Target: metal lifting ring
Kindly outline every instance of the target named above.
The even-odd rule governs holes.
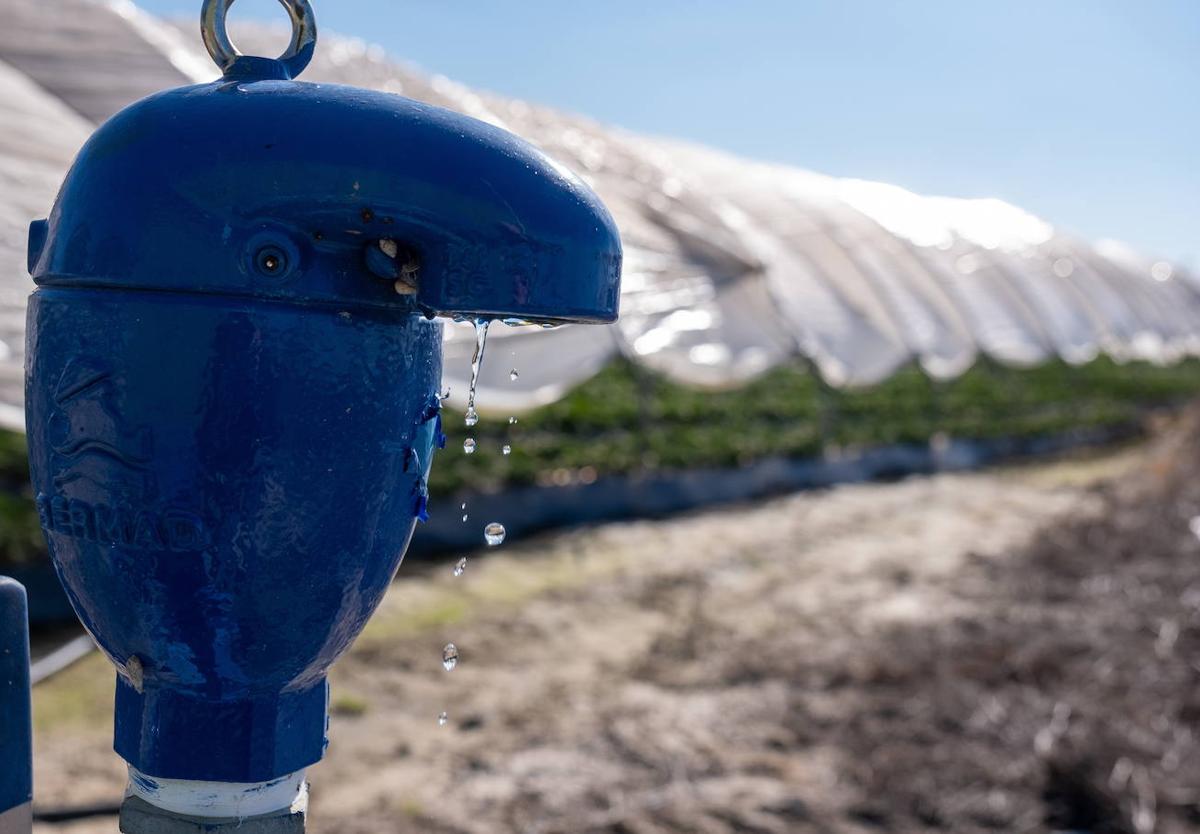
[[[302,72],[312,58],[317,38],[317,32],[313,10],[308,0],[278,0],[288,13],[292,23],[292,38],[288,48],[277,60],[284,65],[290,77],[294,78]],[[201,16],[201,28],[203,41],[209,53],[222,72],[227,72],[244,55],[231,43],[226,26],[226,18],[228,10],[236,0],[204,0]]]

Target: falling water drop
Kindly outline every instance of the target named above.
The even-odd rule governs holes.
[[[463,556],[456,564],[453,571],[454,576],[457,577],[462,576],[465,571],[467,564],[467,558]]]
[[[475,408],[475,401],[478,378],[484,355],[488,330],[491,322],[485,319],[476,319],[474,323],[476,335],[476,344],[471,363],[471,377],[465,421],[468,427],[476,425],[478,421],[478,415]]]
[[[467,438],[463,444],[463,449],[465,453],[469,455],[474,453],[476,449],[476,442],[474,438]]]
[[[444,648],[442,654],[442,665],[447,672],[452,671],[457,665],[459,657],[459,653],[457,648],[454,643],[448,643]]]
[[[448,713],[444,711],[439,714],[438,719],[438,726],[442,727],[446,726],[448,722]]]
[[[518,418],[515,416],[510,416],[509,420],[508,421],[510,425],[514,425],[518,422]]]
[[[511,446],[506,444],[502,448],[502,455],[506,456],[510,455],[512,450]]]
[[[497,522],[491,522],[484,529],[484,535],[486,543],[490,546],[499,546],[504,540],[506,535],[506,531],[503,525]]]
[[[519,378],[519,374],[518,370],[514,368],[510,372],[510,380],[515,381]]]
[[[463,501],[461,504],[459,509],[466,510],[467,506],[467,502]]]
[[[468,521],[469,515],[465,513],[462,516],[462,522],[464,523]]]

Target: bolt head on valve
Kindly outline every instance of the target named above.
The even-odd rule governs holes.
[[[246,784],[279,780],[321,759],[326,742],[328,669],[362,629],[398,567],[426,498],[430,463],[440,432],[441,316],[585,323],[615,320],[622,249],[611,217],[587,186],[532,146],[488,124],[395,95],[292,80],[311,56],[316,34],[306,2],[284,0],[296,26],[291,49],[277,60],[232,55],[222,27],[228,0],[206,2],[206,40],[226,75],[210,84],[163,92],[127,108],[98,129],[73,164],[49,219],[31,226],[29,264],[35,282],[27,331],[27,420],[33,487],[52,558],[77,613],[118,670],[115,749],[145,778]]]

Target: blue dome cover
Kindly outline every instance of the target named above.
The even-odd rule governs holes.
[[[210,84],[167,91],[130,106],[101,127],[83,149],[66,179],[49,222],[31,233],[30,268],[39,284],[151,288],[394,307],[413,303],[425,314],[557,322],[607,322],[617,318],[621,247],[614,221],[594,193],[577,178],[527,142],[479,120],[392,94],[279,79],[226,78]],[[386,239],[415,254],[419,268],[415,300],[398,297],[392,285],[371,272],[367,255],[373,243]],[[252,261],[265,246],[287,254],[286,270],[265,276]]]

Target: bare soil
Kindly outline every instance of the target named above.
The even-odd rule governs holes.
[[[1200,545],[1187,522],[1200,513],[1198,420],[1190,418],[1145,448],[1004,470],[845,487],[662,521],[617,524],[545,537],[474,555],[461,579],[445,567],[407,566],[365,636],[335,671],[331,744],[326,761],[311,770],[310,831],[347,833],[592,834],[975,831],[1183,832],[1200,829]],[[95,657],[38,691],[38,805],[45,807],[119,799],[124,771],[110,749],[111,672]],[[37,828],[38,832],[115,832],[110,818]],[[456,671],[442,671],[440,647],[452,640],[462,652]]]

